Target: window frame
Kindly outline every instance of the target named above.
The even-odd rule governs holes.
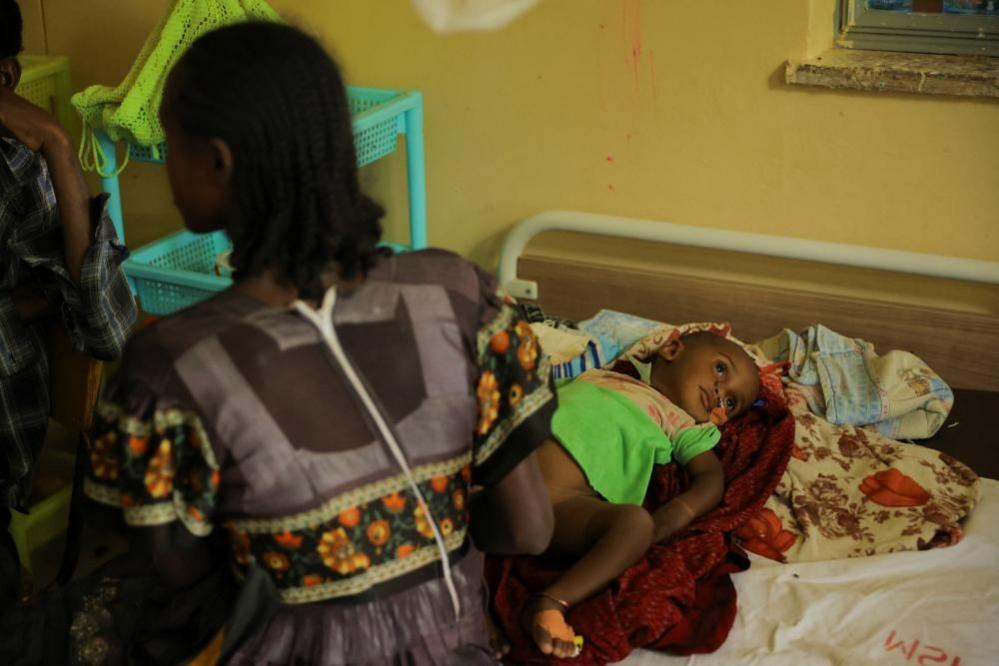
[[[868,9],[866,0],[837,0],[837,36],[835,41],[836,47],[920,53],[999,56],[999,18],[974,15],[913,13],[907,14],[886,10]]]

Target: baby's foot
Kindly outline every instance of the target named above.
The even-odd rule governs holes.
[[[537,596],[526,610],[527,627],[539,650],[545,654],[549,654],[562,658],[572,658],[578,656],[581,650],[581,637],[577,636],[572,628],[565,620],[564,614],[565,610],[559,603],[545,596]]]

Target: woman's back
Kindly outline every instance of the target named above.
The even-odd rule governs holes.
[[[401,655],[417,662],[446,663],[463,644],[465,664],[477,653],[488,662],[481,557],[468,539],[468,495],[471,483],[489,485],[504,477],[547,436],[553,400],[530,330],[494,293],[491,279],[455,255],[430,250],[381,259],[359,288],[340,294],[332,318],[339,341],[396,437],[448,552],[459,603],[466,608],[459,623],[441,573],[440,554],[431,523],[358,394],[315,326],[294,311],[272,308],[231,292],[167,319],[136,336],[106,396],[87,494],[100,501],[121,504],[131,525],[164,525],[178,519],[196,537],[223,527],[228,531],[232,561],[240,574],[257,565],[267,573],[283,603],[267,625],[242,646],[235,663],[290,663],[298,657],[311,664],[390,662]]]

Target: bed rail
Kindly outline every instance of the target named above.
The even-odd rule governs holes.
[[[787,237],[580,212],[554,210],[540,213],[517,224],[507,236],[501,251],[499,281],[505,290],[516,298],[537,299],[539,290],[537,282],[518,278],[518,261],[525,247],[535,236],[548,231],[567,231],[747,253],[953,279],[999,284],[999,262],[987,261]]]

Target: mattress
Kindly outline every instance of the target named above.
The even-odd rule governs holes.
[[[750,570],[732,577],[738,592],[739,613],[726,643],[715,654],[677,657],[640,649],[620,663],[629,666],[668,666],[684,664],[700,666],[762,664],[769,666],[895,664],[965,666],[999,663],[999,481],[983,478],[981,502],[966,523],[965,539],[953,547],[920,552],[906,552],[863,558],[784,565],[755,555]]]

